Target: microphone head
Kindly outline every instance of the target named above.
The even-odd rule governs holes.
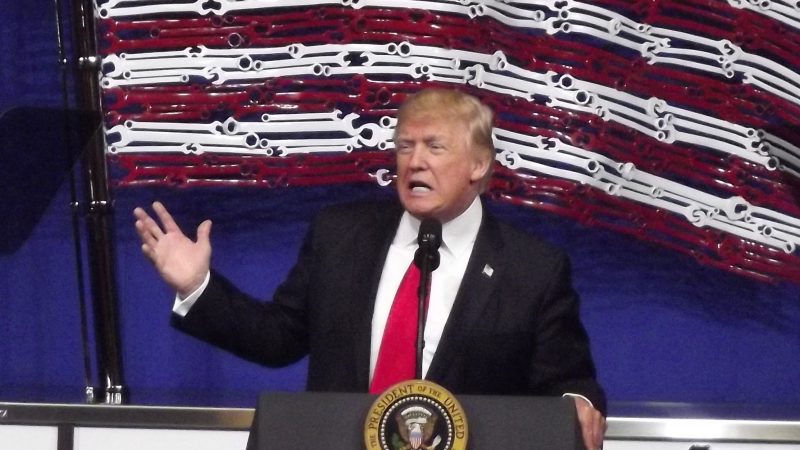
[[[440,260],[438,250],[441,244],[442,223],[435,219],[427,218],[421,222],[418,235],[418,248],[415,253],[414,259],[415,265],[421,269],[432,271],[438,268]]]
[[[432,218],[426,218],[420,224],[418,236],[418,245],[421,247],[425,247],[426,250],[437,251],[441,244],[442,223],[437,220]]]

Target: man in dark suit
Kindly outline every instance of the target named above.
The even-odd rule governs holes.
[[[139,207],[134,212],[143,250],[167,283],[177,291],[173,323],[181,329],[243,357],[270,366],[283,366],[309,355],[308,390],[365,391],[374,386],[381,346],[393,314],[393,299],[412,258],[420,220],[432,217],[443,224],[440,268],[433,273],[426,326],[423,376],[458,394],[573,395],[587,448],[600,448],[605,428],[605,397],[596,380],[586,333],[579,319],[578,298],[571,286],[569,263],[565,255],[544,242],[496,220],[483,210],[479,197],[490,176],[494,158],[491,111],[474,97],[455,91],[430,88],[410,97],[399,110],[394,140],[397,163],[396,186],[400,203],[360,203],[331,208],[318,215],[309,229],[296,264],[271,301],[265,304],[248,297],[210,268],[210,220],[198,226],[196,243],[185,237],[161,203],[153,204],[160,225]]]

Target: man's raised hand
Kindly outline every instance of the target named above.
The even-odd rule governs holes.
[[[193,241],[183,233],[164,206],[159,202],[154,202],[152,206],[160,225],[140,207],[134,208],[135,226],[142,243],[141,250],[153,264],[164,281],[175,290],[182,299],[201,286],[210,267],[211,247],[210,241],[211,221],[207,220],[201,223],[197,229],[197,241]]]

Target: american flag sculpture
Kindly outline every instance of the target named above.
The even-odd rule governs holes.
[[[495,110],[496,171],[487,195],[498,200],[563,215],[586,224],[615,230],[695,257],[703,263],[763,281],[800,283],[800,72],[800,4],[786,0],[542,0],[538,1],[406,0],[186,0],[96,0],[96,12],[103,60],[101,78],[109,159],[117,186],[166,185],[208,186],[253,185],[266,188],[349,183],[392,183],[394,111],[406,95],[428,85],[461,88],[481,98]]]

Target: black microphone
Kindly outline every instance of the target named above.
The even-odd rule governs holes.
[[[442,225],[437,219],[427,218],[421,222],[418,235],[418,248],[415,253],[414,258],[415,265],[422,270],[426,269],[431,272],[438,268],[440,262],[440,258],[438,250],[441,244]]]
[[[441,242],[442,224],[436,219],[427,218],[421,222],[418,237],[418,247],[414,256],[414,263],[420,270],[420,277],[418,289],[418,317],[416,347],[416,367],[415,374],[417,379],[422,379],[422,359],[424,347],[424,332],[427,313],[426,300],[429,293],[431,274],[439,266],[440,260],[439,249]]]

